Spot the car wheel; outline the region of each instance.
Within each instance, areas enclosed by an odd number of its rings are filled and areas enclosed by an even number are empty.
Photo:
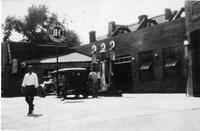
[[[41,97],[45,97],[46,95],[43,89],[41,88],[39,88],[38,91],[38,96]]]
[[[49,88],[50,92],[53,92],[55,90],[54,86],[50,86],[50,90]]]

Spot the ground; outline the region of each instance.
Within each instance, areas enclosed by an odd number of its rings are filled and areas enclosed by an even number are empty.
[[[72,99],[72,98],[62,101],[54,96],[48,96],[44,98],[36,97],[34,102],[35,106],[35,110],[33,115],[27,117],[27,112],[28,108],[25,102],[23,97],[7,98],[1,98],[1,130],[4,131],[81,131],[150,131],[200,131],[200,97],[188,97],[184,94],[123,94],[123,97],[104,97],[84,99]]]

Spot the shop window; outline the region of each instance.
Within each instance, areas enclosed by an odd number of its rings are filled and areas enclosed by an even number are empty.
[[[142,81],[152,81],[154,77],[153,74],[153,51],[146,51],[144,52],[140,52],[139,55],[139,80]]]
[[[169,48],[164,48],[163,51],[163,62],[164,74],[164,78],[169,79],[173,79],[179,76],[180,75],[179,72],[180,74],[180,69],[179,64],[180,66],[179,57],[180,47],[171,47]]]

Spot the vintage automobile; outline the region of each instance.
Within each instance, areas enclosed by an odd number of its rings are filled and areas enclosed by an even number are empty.
[[[45,92],[50,93],[50,92],[54,92],[55,90],[55,86],[52,76],[44,76],[43,78],[44,80],[42,84],[40,84],[45,90]]]
[[[88,75],[89,71],[85,68],[63,68],[58,70],[58,83],[60,90],[61,88],[61,95],[62,93],[63,97],[67,97],[67,95],[69,95],[73,94],[77,97],[79,97],[80,94],[81,96],[82,94],[83,98],[87,98],[91,93],[92,91],[87,84]],[[57,70],[56,70],[52,72],[52,74],[55,80],[56,76]]]
[[[53,80],[53,77],[51,76],[44,76],[43,79],[44,80],[43,83],[40,84],[38,90],[38,94],[39,96],[43,96],[43,97],[50,93],[53,93],[55,90],[55,84]]]

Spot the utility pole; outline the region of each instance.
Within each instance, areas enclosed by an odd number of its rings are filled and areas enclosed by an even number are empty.
[[[56,43],[56,79],[57,91],[56,89],[57,93],[57,97],[60,97],[59,80],[58,78],[59,68],[59,62],[58,58],[59,60],[58,51],[58,45],[64,41],[65,39],[66,30],[64,26],[60,23],[58,22],[56,22],[51,25],[50,26],[48,30],[48,33],[51,40]]]

